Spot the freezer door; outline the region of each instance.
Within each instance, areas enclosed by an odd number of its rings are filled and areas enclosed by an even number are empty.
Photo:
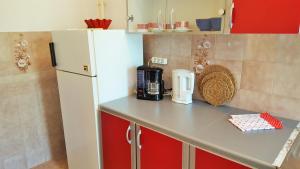
[[[92,76],[96,76],[95,61],[94,49],[93,40],[93,30],[67,30],[65,31],[56,31],[52,32],[52,38],[54,45],[55,54],[57,66],[56,67],[57,70],[61,70],[69,72],[72,72],[84,75]]]
[[[100,169],[99,141],[98,124],[97,101],[98,103],[97,94],[96,81],[96,77],[90,77],[61,71],[57,71],[57,75],[58,81],[60,98],[63,121],[64,132],[65,136],[65,140],[67,153],[68,163],[70,169]]]

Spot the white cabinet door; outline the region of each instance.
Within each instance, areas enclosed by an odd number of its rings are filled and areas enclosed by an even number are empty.
[[[98,121],[98,113],[97,108],[98,104],[96,82],[96,77],[91,77],[74,74],[60,71],[57,71],[58,84],[59,88],[60,99],[65,139],[69,169],[99,169],[100,163],[99,150],[99,146]]]

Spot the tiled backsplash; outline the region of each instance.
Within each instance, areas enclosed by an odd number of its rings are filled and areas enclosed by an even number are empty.
[[[65,150],[60,108],[55,69],[51,67],[48,44],[51,39],[50,33],[0,33],[0,123],[0,169],[27,169],[53,158],[59,158],[65,155]],[[16,44],[16,40],[20,39],[21,34],[29,43],[31,65],[26,73],[22,72],[16,67],[14,53],[14,48]]]
[[[233,100],[228,104],[231,106],[258,112],[269,111],[278,116],[300,120],[300,36],[298,35],[146,35],[144,38],[144,50],[145,64],[152,57],[164,57],[168,58],[168,65],[161,66],[164,70],[164,79],[166,84],[166,88],[172,87],[171,80],[171,70],[180,68],[193,70],[194,62],[198,54],[198,47],[204,39],[210,41],[212,45],[208,52],[208,59],[211,64],[217,64],[224,65],[232,71],[237,81],[238,90],[236,95]],[[198,93],[197,84],[194,91],[194,99],[201,99]]]

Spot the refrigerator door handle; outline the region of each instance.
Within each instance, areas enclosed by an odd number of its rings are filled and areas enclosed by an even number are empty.
[[[51,62],[53,67],[57,66],[55,52],[54,44],[55,43],[51,42],[49,44],[51,58]]]

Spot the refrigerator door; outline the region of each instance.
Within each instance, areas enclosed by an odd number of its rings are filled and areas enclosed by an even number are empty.
[[[98,115],[97,111],[98,105],[96,77],[90,77],[66,72],[62,71],[57,71],[57,77],[59,86],[59,90],[63,122],[66,146],[67,153],[68,163],[70,169],[100,169],[99,141],[98,126]]]
[[[65,31],[56,31],[52,32],[52,39],[54,44],[55,56],[57,65],[55,69],[84,75],[92,76],[96,76],[95,58],[93,40],[93,30],[67,30]]]

